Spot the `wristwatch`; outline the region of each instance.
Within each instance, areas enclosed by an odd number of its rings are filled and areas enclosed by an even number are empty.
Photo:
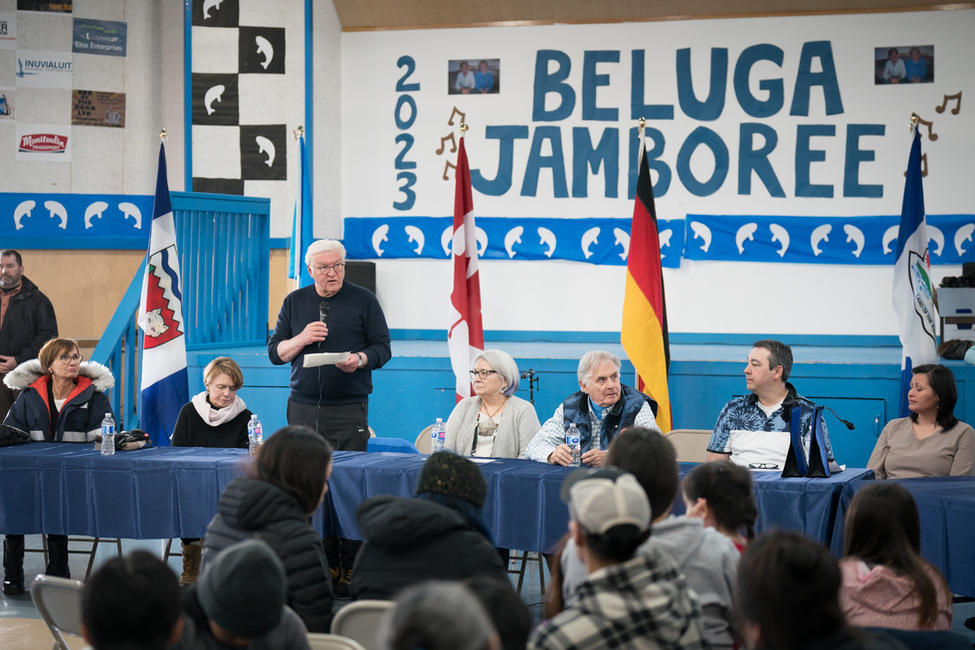
[[[357,352],[356,355],[358,359],[358,363],[357,368],[361,368],[366,364],[366,360],[365,355],[361,352]]]

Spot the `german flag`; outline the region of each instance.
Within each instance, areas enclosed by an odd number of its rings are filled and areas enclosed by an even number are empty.
[[[673,425],[668,386],[668,373],[670,357],[665,295],[653,191],[645,145],[641,145],[641,157],[630,236],[621,335],[621,341],[627,356],[637,370],[638,378],[638,389],[652,396],[658,402],[657,424],[663,432],[671,431]]]

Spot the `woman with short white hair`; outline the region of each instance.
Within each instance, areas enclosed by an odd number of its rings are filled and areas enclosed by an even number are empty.
[[[524,458],[527,445],[540,427],[536,412],[532,404],[514,395],[519,385],[520,373],[514,360],[507,352],[489,348],[475,357],[474,367],[470,372],[475,395],[464,399],[456,405],[446,424],[445,449],[466,456],[514,458]]]

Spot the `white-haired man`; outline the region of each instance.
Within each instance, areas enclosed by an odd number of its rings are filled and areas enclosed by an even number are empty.
[[[294,291],[285,298],[274,331],[267,346],[270,360],[275,364],[291,363],[291,378],[287,412],[288,425],[304,425],[322,434],[336,450],[365,450],[368,439],[368,397],[372,390],[371,371],[382,367],[391,357],[389,332],[383,312],[376,297],[368,290],[345,281],[345,247],[336,240],[319,240],[310,245],[305,259],[314,284]],[[349,352],[348,358],[334,365],[304,367],[305,354],[321,352]]]
[[[526,449],[526,457],[534,461],[569,466],[572,459],[571,449],[565,444],[566,430],[574,422],[580,434],[581,463],[594,467],[602,466],[609,444],[617,432],[629,426],[635,426],[658,430],[655,420],[656,401],[632,387],[621,384],[620,377],[621,362],[616,355],[600,349],[586,352],[580,360],[577,374],[580,390],[566,398],[535,435]]]
[[[336,240],[319,240],[309,246],[304,260],[315,284],[294,291],[285,298],[267,348],[271,363],[278,364],[291,363],[290,393],[287,405],[287,424],[305,426],[323,435],[336,451],[366,451],[369,437],[368,418],[368,401],[372,388],[371,371],[381,367],[391,358],[390,335],[383,311],[375,295],[366,289],[345,281],[345,247]],[[342,577],[336,584],[337,593],[342,593],[348,586],[357,543],[350,540],[342,543],[340,568],[332,544],[326,544],[334,577]],[[306,367],[304,362],[306,354],[323,352],[348,352],[346,359],[333,365]]]

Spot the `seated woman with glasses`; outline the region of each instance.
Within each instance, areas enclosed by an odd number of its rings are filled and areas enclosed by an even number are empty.
[[[247,426],[252,414],[236,392],[243,386],[242,371],[237,363],[228,357],[218,357],[209,363],[204,370],[203,376],[206,390],[194,396],[181,410],[177,419],[172,439],[172,447],[248,448]],[[198,538],[181,538],[182,550],[182,571],[179,584],[184,585],[195,583],[198,575],[201,560],[202,544]]]
[[[514,458],[525,458],[526,446],[541,426],[532,404],[514,395],[519,385],[520,374],[517,365],[510,355],[500,350],[486,350],[475,358],[474,369],[470,371],[476,396],[465,398],[455,406],[446,424],[445,449],[466,456]]]
[[[114,377],[109,369],[97,362],[84,362],[77,342],[67,338],[56,338],[45,343],[38,353],[38,358],[22,363],[5,377],[4,382],[10,389],[22,391],[2,423],[28,433],[33,442],[92,443],[101,430],[101,421],[112,409],[105,392],[114,385]],[[4,544],[4,594],[23,593],[24,579],[23,571],[24,535],[7,535]],[[69,578],[67,535],[48,535],[49,560],[45,572],[49,575]]]

